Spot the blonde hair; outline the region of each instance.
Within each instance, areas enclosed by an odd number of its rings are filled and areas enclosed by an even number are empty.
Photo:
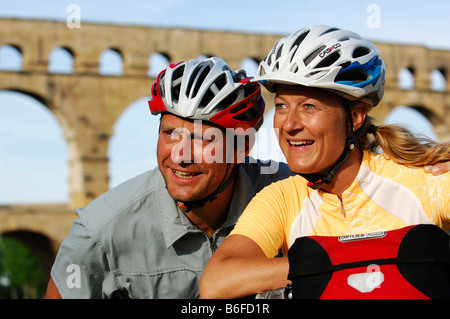
[[[440,143],[426,137],[417,137],[404,127],[396,125],[387,125],[375,126],[373,117],[367,116],[366,124],[360,140],[360,145],[362,149],[369,150],[375,152],[380,148],[385,156],[391,159],[397,163],[412,167],[421,167],[429,164],[432,165],[441,162],[450,161],[450,142]]]

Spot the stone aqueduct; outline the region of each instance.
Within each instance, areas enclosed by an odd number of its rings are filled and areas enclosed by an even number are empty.
[[[81,28],[69,29],[65,22],[34,20],[0,19],[0,45],[12,45],[22,53],[22,70],[18,72],[0,71],[0,90],[12,90],[30,95],[45,104],[58,120],[68,145],[70,181],[70,202],[66,205],[0,206],[0,233],[15,236],[35,248],[49,267],[56,251],[62,240],[67,234],[74,217],[73,208],[82,207],[108,189],[108,142],[113,133],[113,126],[124,109],[138,98],[149,95],[149,89],[154,80],[148,76],[148,59],[151,54],[157,52],[167,56],[170,62],[184,61],[201,55],[220,56],[234,69],[239,68],[242,60],[247,57],[259,62],[282,35],[254,34],[172,28],[165,28],[82,23]],[[381,105],[371,113],[380,122],[396,105],[409,105],[423,112],[432,122],[440,140],[450,140],[450,82],[448,78],[450,70],[450,51],[428,49],[424,46],[376,43],[387,68],[387,75],[385,95]],[[123,72],[121,76],[101,76],[98,71],[99,56],[104,49],[112,49],[119,53],[123,60]],[[65,48],[73,57],[73,74],[48,73],[48,61],[50,53],[56,47]],[[415,83],[413,90],[403,90],[398,85],[398,75],[401,68],[407,68],[414,73]],[[445,91],[434,91],[430,89],[430,72],[437,69],[447,78]],[[268,102],[272,97],[266,96]]]

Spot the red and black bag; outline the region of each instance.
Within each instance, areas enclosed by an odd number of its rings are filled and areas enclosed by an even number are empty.
[[[297,238],[289,250],[288,255],[290,268],[288,277],[292,282],[292,298],[369,298],[373,299],[378,298],[388,299],[395,298],[450,298],[450,260],[449,235],[435,225],[415,225],[396,230],[362,235],[355,235],[335,237],[315,236]]]

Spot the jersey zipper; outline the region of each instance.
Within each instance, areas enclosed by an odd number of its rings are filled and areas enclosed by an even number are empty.
[[[341,217],[342,215],[345,219],[346,217],[346,213],[344,208],[344,204],[343,203],[342,198],[338,198],[340,199],[341,211],[340,209],[341,213]]]

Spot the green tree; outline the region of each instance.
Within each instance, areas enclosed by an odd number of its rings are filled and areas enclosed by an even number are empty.
[[[4,236],[0,236],[0,298],[41,298],[45,292],[47,280],[43,267],[38,259],[25,245],[14,239]]]

